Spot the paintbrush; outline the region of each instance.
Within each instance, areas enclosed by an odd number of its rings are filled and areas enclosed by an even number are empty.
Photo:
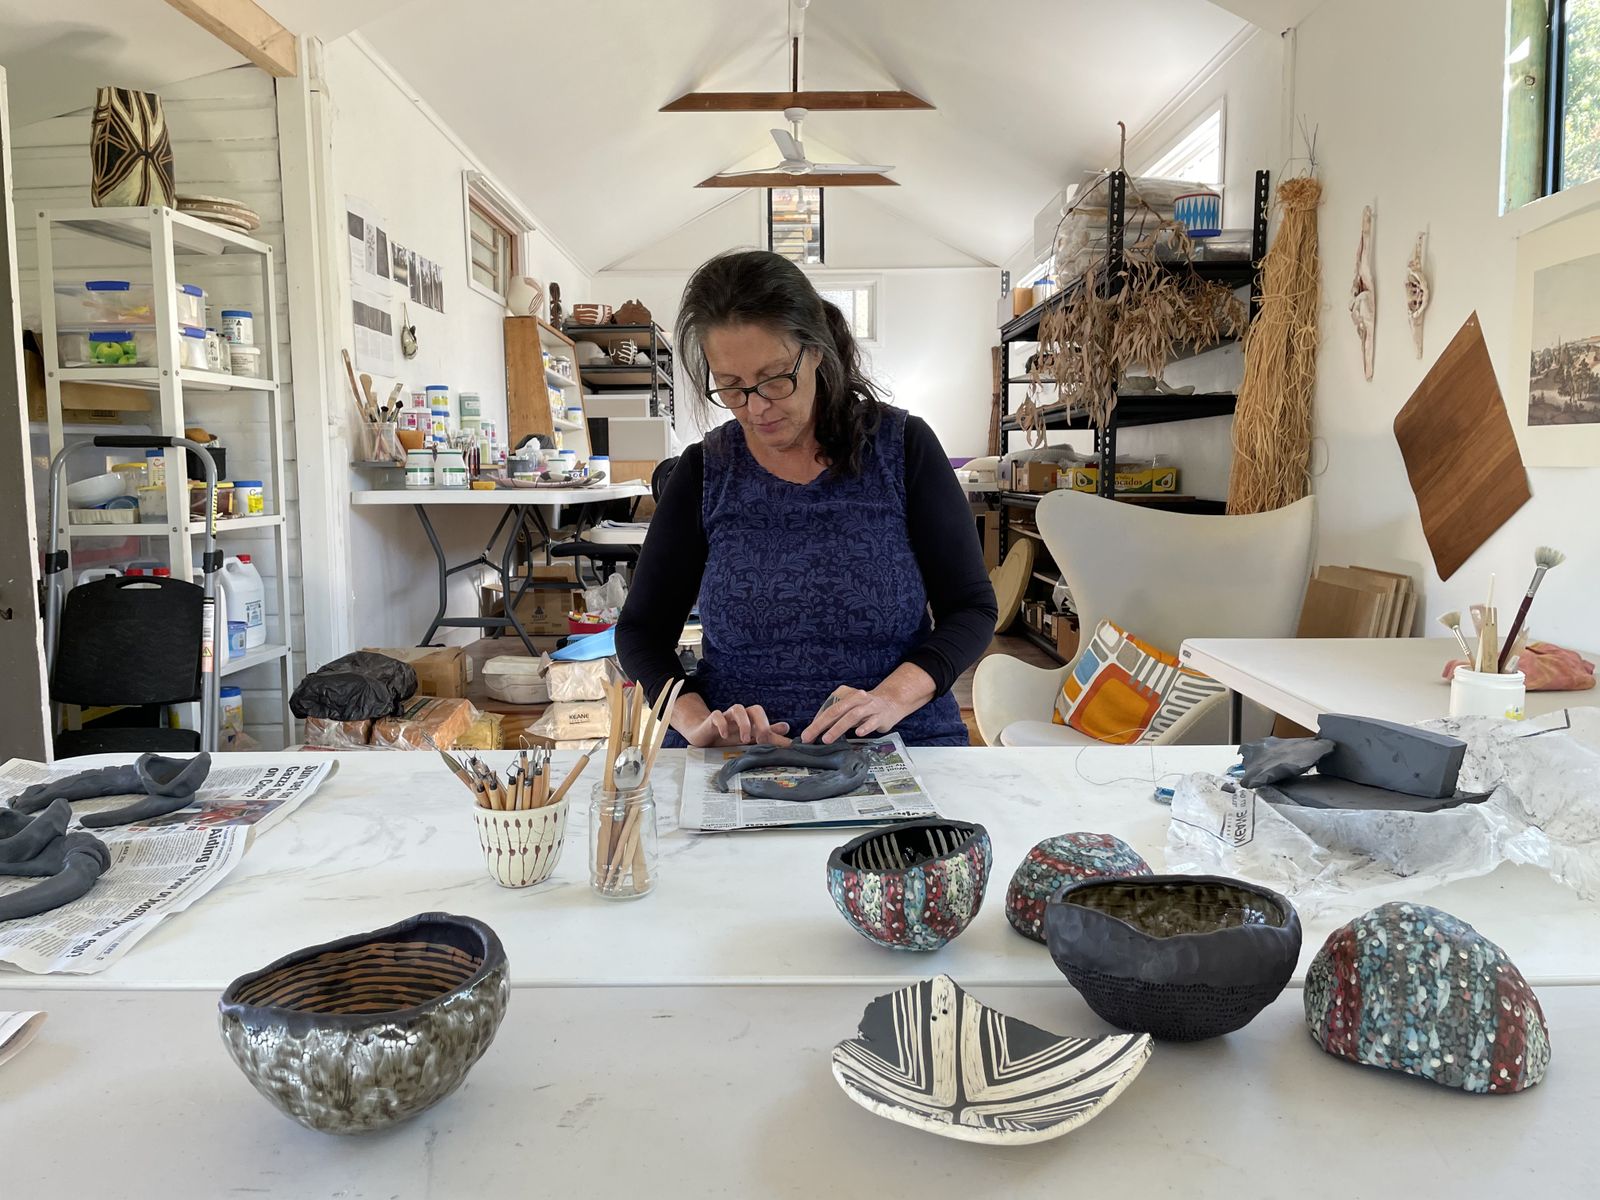
[[[1439,623],[1451,631],[1455,637],[1461,650],[1463,657],[1470,667],[1474,662],[1475,656],[1461,628],[1461,617],[1458,611],[1453,610],[1442,615],[1438,619]]]
[[[1566,556],[1559,550],[1546,546],[1536,548],[1535,556],[1536,570],[1507,634],[1506,648],[1501,651],[1498,668],[1504,672],[1511,650],[1511,644],[1520,632],[1545,574],[1550,570],[1564,562]]]

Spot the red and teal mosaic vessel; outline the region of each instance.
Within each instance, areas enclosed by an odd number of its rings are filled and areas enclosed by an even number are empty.
[[[860,934],[879,945],[898,950],[930,951],[939,949],[967,928],[980,909],[993,862],[990,836],[981,825],[942,819],[915,821],[868,833],[833,851],[828,864],[828,889],[839,911]]]
[[[1536,994],[1502,949],[1456,917],[1426,905],[1396,902],[1382,905],[1333,932],[1310,965],[1304,989],[1305,1014],[1313,1038],[1327,1053],[1376,1068],[1402,1072],[1474,1094],[1518,1093],[1543,1079],[1551,1056],[1548,1029]]]
[[[1153,873],[1147,862],[1125,842],[1113,835],[1098,833],[1074,832],[1045,839],[1032,848],[1014,874],[1007,891],[1005,908],[1008,921],[1017,932],[1037,942],[1045,943],[1044,920],[1046,905],[1051,895],[1067,884],[1087,879],[1130,876],[1147,876]]]

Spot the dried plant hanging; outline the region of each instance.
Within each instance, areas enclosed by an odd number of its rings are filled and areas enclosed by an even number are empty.
[[[1120,270],[1111,279],[1103,256],[1083,268],[1081,248],[1065,246],[1058,232],[1054,268],[1065,297],[1046,311],[1040,326],[1038,364],[1031,373],[1031,385],[1052,382],[1058,390],[1054,407],[1084,412],[1095,430],[1105,430],[1115,409],[1119,380],[1132,373],[1162,379],[1167,365],[1180,347],[1208,347],[1244,332],[1248,318],[1246,305],[1227,286],[1205,280],[1193,268],[1193,245],[1182,223],[1163,215],[1142,198],[1133,179],[1127,179],[1125,222],[1126,235]],[[1043,445],[1045,432],[1039,410],[1025,402],[1018,423],[1027,431],[1029,445]],[[1109,173],[1087,188],[1068,211],[1068,216],[1109,185]]]
[[[1269,511],[1301,499],[1308,491],[1312,427],[1312,405],[1319,340],[1318,308],[1320,291],[1317,215],[1322,189],[1319,180],[1309,176],[1286,180],[1279,188],[1276,203],[1281,218],[1276,236],[1262,266],[1261,305],[1246,338],[1244,379],[1238,394],[1233,429],[1233,454],[1227,510],[1237,514]]]

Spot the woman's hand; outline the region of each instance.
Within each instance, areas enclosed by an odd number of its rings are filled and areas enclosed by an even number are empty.
[[[875,688],[866,691],[842,685],[832,693],[811,723],[800,735],[800,741],[830,743],[847,736],[866,736],[890,732],[906,717],[933,698],[934,682],[920,667],[906,662]]]
[[[724,710],[706,711],[704,715],[679,724],[679,731],[691,747],[714,747],[772,744],[788,746],[792,739],[786,736],[789,730],[788,722],[770,723],[762,706],[747,706],[735,704]]]

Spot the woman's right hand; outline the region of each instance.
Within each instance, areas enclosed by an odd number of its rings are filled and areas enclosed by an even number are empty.
[[[715,747],[770,744],[786,746],[793,740],[787,736],[790,725],[786,722],[770,723],[763,708],[758,705],[748,706],[735,704],[723,710],[707,711],[703,718],[693,719],[679,725],[679,731],[691,747]]]

